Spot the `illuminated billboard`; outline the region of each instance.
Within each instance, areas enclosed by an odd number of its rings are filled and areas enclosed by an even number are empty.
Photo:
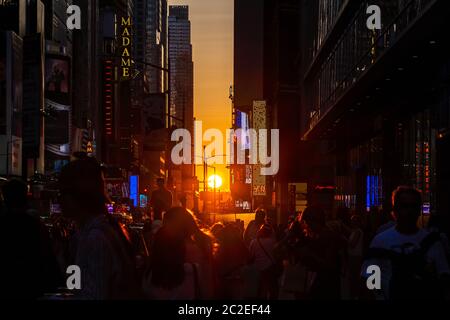
[[[241,150],[250,150],[251,145],[250,142],[249,127],[250,129],[249,122],[249,117],[248,113],[243,112],[238,110],[237,112],[236,110],[236,125],[237,129],[241,129],[242,130],[241,139],[241,146],[240,144]]]
[[[254,101],[253,108],[253,128],[258,131],[262,129],[267,129],[266,105],[266,101]],[[267,193],[266,188],[266,177],[260,174],[262,166],[259,164],[255,164],[257,165],[253,165],[253,173],[252,177],[253,181],[253,188],[252,192],[253,196],[266,196]],[[267,154],[267,150],[260,150],[260,154]],[[263,144],[258,147],[262,148]]]
[[[45,82],[46,86],[45,87],[47,92],[59,94],[63,93],[67,95],[70,91],[70,65],[68,60],[63,58],[52,57],[48,57],[46,60]]]
[[[129,177],[130,194],[130,198],[133,202],[134,207],[138,207],[139,205],[140,198],[139,197],[139,176],[134,175]]]

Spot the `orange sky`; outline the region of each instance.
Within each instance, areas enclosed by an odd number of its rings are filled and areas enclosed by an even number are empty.
[[[194,69],[194,113],[196,118],[203,121],[203,130],[210,128],[216,128],[221,130],[225,137],[225,130],[231,126],[231,103],[229,99],[229,88],[233,80],[233,0],[169,0],[169,5],[188,5],[191,23]],[[229,174],[225,166],[217,166],[217,170],[224,179],[224,185],[222,189],[229,189]],[[199,168],[196,173],[201,181],[203,171]],[[209,169],[209,174],[213,174],[213,169]]]

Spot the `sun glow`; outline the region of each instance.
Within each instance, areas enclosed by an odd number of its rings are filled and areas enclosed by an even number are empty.
[[[216,188],[217,189],[221,188],[223,184],[223,181],[221,177],[217,175],[213,175],[208,178],[208,186],[212,189]]]

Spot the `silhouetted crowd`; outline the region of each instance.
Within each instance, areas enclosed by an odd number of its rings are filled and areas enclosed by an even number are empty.
[[[3,203],[1,213],[2,228],[0,244],[3,257],[0,269],[2,280],[2,296],[12,299],[141,300],[209,300],[213,299],[236,300],[256,299],[261,300],[330,300],[351,299],[358,300],[377,299],[384,300],[407,299],[446,299],[450,297],[449,241],[437,217],[432,218],[427,228],[418,228],[422,207],[421,193],[410,187],[399,187],[393,194],[393,216],[373,225],[366,214],[352,214],[345,208],[338,209],[332,220],[321,207],[309,207],[300,213],[289,217],[288,223],[277,225],[272,211],[257,210],[254,218],[245,229],[242,222],[206,224],[183,206],[173,206],[172,194],[164,187],[164,180],[158,180],[158,189],[152,193],[151,202],[154,214],[144,224],[142,229],[133,228],[108,213],[102,167],[93,158],[81,157],[63,168],[59,178],[59,201],[63,214],[52,217],[52,226],[44,226],[36,216],[31,214],[27,199],[27,185],[19,180],[11,180],[2,186]],[[80,268],[80,289],[67,290],[67,267],[74,265]]]

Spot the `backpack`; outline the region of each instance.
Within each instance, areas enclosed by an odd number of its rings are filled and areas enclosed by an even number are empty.
[[[428,269],[428,265],[426,256],[429,250],[436,242],[440,241],[440,237],[439,233],[430,233],[421,242],[419,248],[412,252],[408,253],[399,253],[391,250],[375,248],[369,249],[369,258],[382,259],[386,259],[390,261],[392,266],[392,273],[389,285],[389,299],[392,300],[431,299],[437,299],[442,298],[443,294],[439,285],[437,277],[432,271]]]

